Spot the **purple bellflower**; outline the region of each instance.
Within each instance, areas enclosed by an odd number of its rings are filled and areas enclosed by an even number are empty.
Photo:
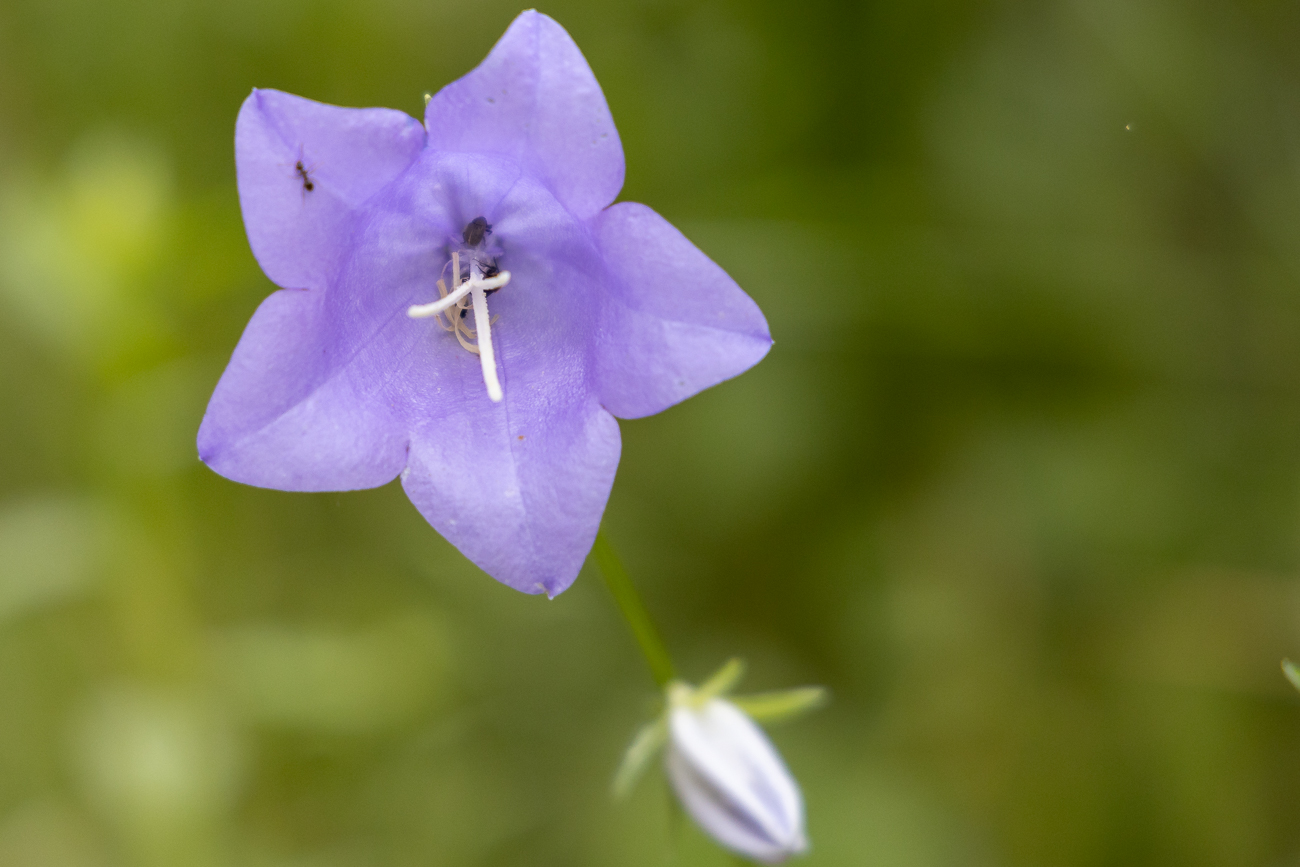
[[[571,37],[545,14],[521,13],[481,65],[428,100],[424,124],[396,110],[339,108],[273,90],[255,90],[240,108],[235,137],[239,196],[252,252],[279,290],[264,301],[249,323],[213,395],[198,434],[199,455],[215,472],[238,482],[290,491],[332,491],[374,488],[400,476],[407,495],[434,528],[490,575],[522,592],[556,594],[570,586],[591,547],[610,491],[620,453],[619,418],[651,415],[755,365],[772,343],[763,313],[732,279],[664,219],[642,204],[613,202],[625,177],[621,143],[600,87]]]

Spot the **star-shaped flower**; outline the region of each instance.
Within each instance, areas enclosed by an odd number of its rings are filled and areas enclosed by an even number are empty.
[[[235,125],[238,186],[250,247],[269,278],[281,287],[257,309],[216,389],[197,437],[200,456],[217,473],[243,483],[291,491],[333,491],[377,487],[400,475],[409,498],[439,532],[493,577],[524,592],[556,595],[572,583],[593,541],[620,456],[620,435],[615,419],[648,416],[753,366],[772,342],[762,313],[736,283],[658,214],[638,203],[612,205],[625,173],[621,144],[600,87],[570,36],[551,18],[531,10],[519,16],[480,66],[430,99],[423,124],[397,110],[338,108],[269,89],[252,92]]]

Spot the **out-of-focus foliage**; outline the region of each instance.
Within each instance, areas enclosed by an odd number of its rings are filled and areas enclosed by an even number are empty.
[[[674,650],[683,676],[698,681],[730,655],[747,657],[755,690],[823,682],[835,698],[822,713],[772,732],[807,794],[813,864],[1246,867],[1300,863],[1300,699],[1278,672],[1279,659],[1300,654],[1300,52],[1300,6],[1280,0],[1091,0],[1087,2],[559,2],[545,9],[572,32],[603,84],[628,152],[627,198],[651,203],[736,276],[767,311],[777,344],[759,368],[662,415],[630,424],[606,524]],[[623,804],[609,799],[610,774],[655,699],[642,663],[594,573],[554,601],[517,595],[478,573],[421,520],[398,489],[297,496],[236,486],[198,464],[192,440],[208,394],[250,314],[271,288],[246,248],[234,186],[231,129],[251,86],[276,87],[332,103],[422,109],[422,96],[475,65],[519,9],[494,0],[348,3],[295,0],[10,0],[0,7],[0,784],[0,864],[4,867],[374,867],[378,865],[724,865],[725,857],[674,814],[658,774]]]

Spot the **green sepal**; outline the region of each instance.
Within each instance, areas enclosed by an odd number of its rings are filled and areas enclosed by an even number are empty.
[[[668,738],[667,716],[662,716],[656,720],[643,726],[638,732],[627,750],[613,781],[612,791],[615,798],[624,798],[629,794],[659,750],[664,746]]]
[[[693,700],[701,704],[713,698],[726,694],[738,683],[743,676],[746,666],[742,659],[732,657],[714,674],[710,678],[694,691]]]
[[[729,699],[734,705],[758,722],[778,722],[793,718],[818,708],[825,704],[829,696],[828,690],[819,686],[810,686],[786,690],[761,693],[745,696],[734,696]]]
[[[1282,669],[1286,677],[1297,690],[1300,690],[1300,667],[1298,667],[1288,659],[1284,659],[1281,664]]]

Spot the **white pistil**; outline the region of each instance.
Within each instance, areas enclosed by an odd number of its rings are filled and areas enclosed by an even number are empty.
[[[480,290],[484,291],[503,287],[509,282],[510,273],[505,270],[490,278],[471,278],[455,288],[445,297],[431,303],[422,305],[414,305],[408,308],[408,316],[412,318],[425,318],[437,315],[453,306],[461,299],[475,290]],[[458,278],[453,276],[453,281]]]
[[[506,278],[498,285],[505,285],[509,278],[509,272],[501,272],[495,277],[488,280],[482,280],[478,265],[474,262],[471,266],[472,299],[474,312],[476,336],[483,376],[490,400],[500,402],[503,398],[503,392],[498,378],[490,331],[490,319],[487,307],[486,291],[489,282]]]
[[[464,348],[479,355],[485,384],[490,398],[494,403],[503,400],[503,392],[499,381],[490,331],[491,319],[487,310],[486,292],[508,285],[511,274],[503,270],[491,277],[484,277],[477,262],[471,259],[470,278],[460,284],[459,251],[451,253],[451,273],[452,291],[448,292],[441,278],[437,284],[441,298],[428,304],[409,306],[407,315],[412,318],[435,317],[445,312],[450,325],[443,328],[454,332],[458,340]],[[460,320],[466,308],[460,303],[467,295],[472,301],[475,328],[472,333]],[[464,334],[476,338],[477,344],[467,343]]]

